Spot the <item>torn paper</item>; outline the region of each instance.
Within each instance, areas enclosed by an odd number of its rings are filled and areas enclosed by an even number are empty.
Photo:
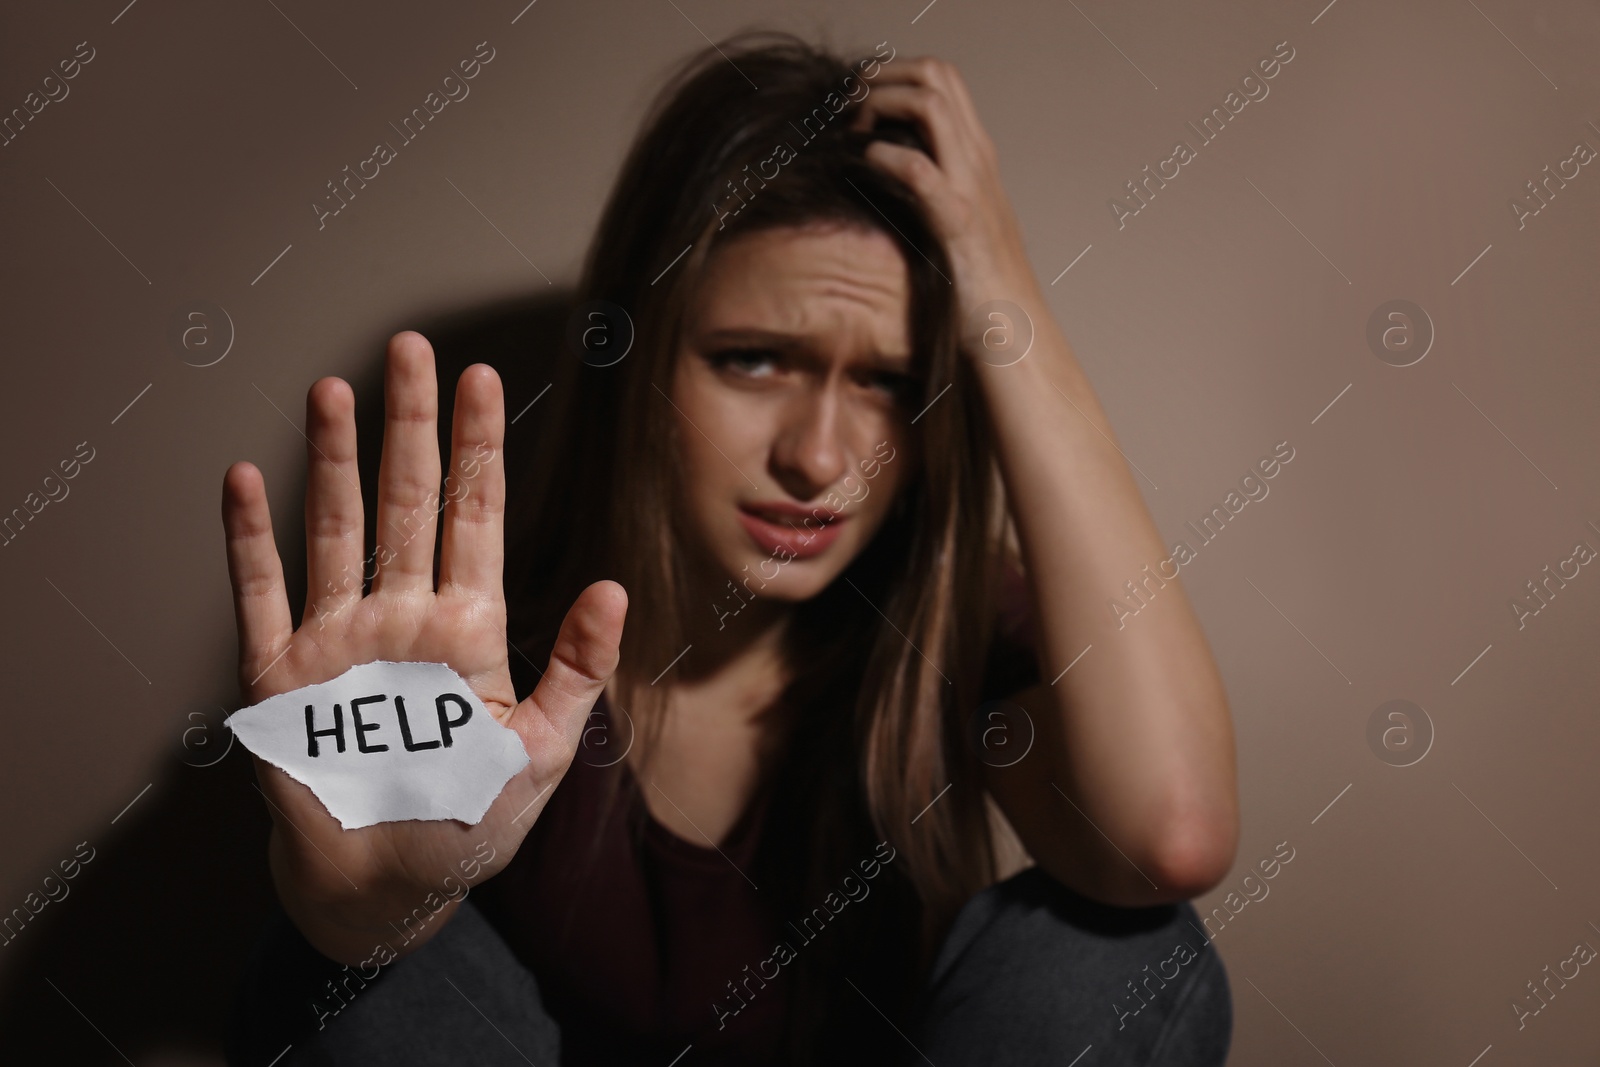
[[[478,824],[507,781],[530,761],[518,733],[497,722],[459,674],[441,663],[378,661],[356,666],[333,679],[273,697],[232,714],[225,723],[250,751],[307,786],[346,830],[388,821],[453,819]]]

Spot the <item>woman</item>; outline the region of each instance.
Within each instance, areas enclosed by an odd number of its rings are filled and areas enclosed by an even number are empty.
[[[259,471],[241,462],[226,473],[223,504],[247,702],[314,683],[373,659],[448,662],[526,746],[530,759],[478,824],[406,821],[344,832],[303,786],[257,761],[274,822],[270,861],[283,911],[248,973],[236,1028],[236,1061],[634,1063],[1051,1062],[1096,1048],[1094,1063],[1222,1063],[1232,1018],[1224,972],[1187,903],[1230,869],[1238,830],[1231,727],[1221,680],[1181,586],[1144,569],[1166,554],[1101,409],[1033,278],[988,138],[955,68],[884,46],[852,65],[782,34],[729,40],[689,61],[662,94],[624,164],[587,263],[545,445],[516,496],[510,567],[502,568],[504,404],[495,372],[475,364],[458,381],[436,590],[432,523],[400,545],[384,542],[439,491],[433,352],[417,333],[389,344],[375,576],[361,595],[362,517],[350,388],[327,377],[308,393],[308,601],[300,629],[292,627]],[[1152,610],[1125,626],[1104,605],[1140,572]],[[452,876],[483,888],[417,911]]]

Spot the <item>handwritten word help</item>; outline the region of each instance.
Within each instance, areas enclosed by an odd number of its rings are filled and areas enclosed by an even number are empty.
[[[496,721],[465,681],[446,664],[378,661],[353,667],[332,680],[275,696],[231,715],[226,724],[250,751],[307,786],[346,830],[388,821],[456,819],[473,825],[480,821],[507,781],[529,761],[519,735]]]

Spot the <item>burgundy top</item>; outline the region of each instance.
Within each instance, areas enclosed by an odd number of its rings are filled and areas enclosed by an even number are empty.
[[[603,694],[589,717],[590,735],[511,863],[481,890],[485,913],[536,976],[546,1008],[562,1028],[562,1063],[570,1066],[646,1064],[665,1067],[692,1045],[694,1066],[779,1062],[786,1010],[788,967],[751,995],[742,979],[782,940],[791,939],[749,879],[770,795],[763,784],[719,848],[682,839],[652,818],[619,744],[594,744],[593,730],[605,729],[608,740],[628,737],[629,725],[613,721],[609,700]],[[1008,695],[1039,681],[1028,592],[1020,573],[1012,572],[1003,586],[1000,622],[985,673],[983,700]],[[617,800],[602,820],[606,782],[619,775]],[[733,997],[730,982],[743,994],[743,1009]]]

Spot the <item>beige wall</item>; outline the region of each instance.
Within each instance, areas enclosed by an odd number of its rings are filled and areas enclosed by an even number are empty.
[[[1182,573],[1222,665],[1237,723],[1244,816],[1238,865],[1204,911],[1285,841],[1295,857],[1216,937],[1235,982],[1235,1064],[1434,1063],[1555,1064],[1596,1053],[1600,976],[1582,974],[1519,1032],[1510,1004],[1529,980],[1600,937],[1600,864],[1593,846],[1600,571],[1588,566],[1520,631],[1509,601],[1581,541],[1600,548],[1595,290],[1600,167],[1587,165],[1522,229],[1507,201],[1582,141],[1600,148],[1600,13],[1576,0],[1303,4],[1023,4],[945,0],[888,4],[570,3],[447,5],[200,4],[194,0],[113,0],[0,13],[0,110],[15,107],[86,39],[94,57],[0,154],[0,266],[5,354],[0,409],[0,510],[17,506],[85,440],[95,457],[0,555],[9,697],[0,754],[0,912],[18,905],[82,841],[95,850],[70,892],[0,951],[0,1059],[75,1062],[215,1063],[228,982],[266,900],[263,809],[240,751],[213,765],[190,716],[233,704],[233,628],[217,505],[227,463],[249,457],[266,471],[282,545],[293,545],[299,517],[304,390],[325,373],[350,377],[369,398],[383,336],[495,301],[535,317],[575,274],[609,179],[661,72],[704,40],[760,23],[957,61],[993,134],[1037,271],[1053,305],[1111,415],[1162,532],[1175,540],[1281,440],[1294,459]],[[482,40],[496,51],[470,90],[319,233],[310,202]],[[1369,315],[1393,298],[1421,305],[1437,333],[1424,360],[1401,369],[1380,361],[1365,341]],[[1419,764],[1388,766],[1366,740],[1373,711],[1399,697],[1424,707],[1436,736]],[[225,308],[237,336],[225,360],[187,367],[166,339],[169,322],[201,299]],[[1295,57],[1210,145],[1187,130],[1283,40]],[[1107,201],[1182,137],[1198,156],[1120,230]],[[514,413],[543,383],[507,378]]]

